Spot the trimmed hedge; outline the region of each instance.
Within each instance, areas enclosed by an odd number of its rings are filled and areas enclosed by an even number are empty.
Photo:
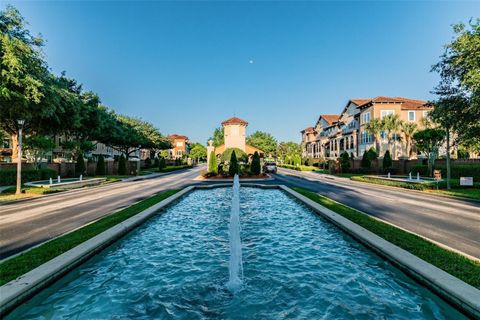
[[[37,170],[27,169],[22,171],[22,183],[34,181],[45,180],[57,177],[57,171],[52,169],[41,169]],[[7,170],[0,170],[0,185],[4,186],[7,185],[16,185],[16,179],[17,171],[15,170],[9,169]]]
[[[176,166],[167,166],[164,168],[157,171],[161,172],[169,172],[184,169],[191,168],[194,166],[190,165],[180,165]]]
[[[480,181],[480,164],[451,164],[451,178],[459,179],[461,177],[469,176],[473,177],[474,181]],[[422,177],[428,174],[428,165],[418,165],[411,168],[411,172],[412,170],[412,175],[416,175],[418,171]],[[434,165],[434,169],[441,170],[442,178],[446,178],[446,165]]]
[[[280,167],[294,170],[299,171],[315,171],[319,169],[317,167],[309,166],[304,166],[302,165],[298,166],[286,164],[279,164],[276,166]]]

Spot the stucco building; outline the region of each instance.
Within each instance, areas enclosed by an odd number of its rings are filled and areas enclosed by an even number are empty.
[[[350,99],[339,115],[320,115],[315,127],[309,127],[301,131],[303,152],[303,157],[318,159],[337,159],[344,151],[357,158],[361,158],[366,150],[374,146],[375,142],[372,136],[364,127],[373,119],[381,119],[390,114],[398,114],[400,121],[417,123],[418,129],[422,129],[422,120],[434,108],[425,101],[400,97],[391,97],[379,96],[374,98],[362,99]],[[407,156],[402,131],[399,130],[392,149],[394,158]],[[385,133],[382,132],[381,146],[382,154],[388,147]]]
[[[189,151],[189,147],[188,144],[189,140],[187,136],[175,134],[173,134],[168,136],[172,144],[172,148],[170,149],[169,150],[169,155],[171,159],[180,159],[185,155],[187,155]]]

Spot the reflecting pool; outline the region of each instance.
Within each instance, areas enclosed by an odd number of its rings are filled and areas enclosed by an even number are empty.
[[[229,187],[209,190],[196,190],[111,246],[11,313],[7,319],[464,319],[461,314],[437,297],[335,227],[281,191],[250,188],[240,188],[240,216],[243,257],[243,286],[233,293],[225,288],[229,275],[229,225],[232,191]]]

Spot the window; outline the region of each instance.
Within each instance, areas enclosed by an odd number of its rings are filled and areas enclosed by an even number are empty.
[[[381,110],[381,118],[382,120],[385,116],[390,115],[395,113],[394,110]]]
[[[368,144],[372,142],[373,138],[373,136],[372,135],[367,133],[368,132],[362,132],[361,135],[361,143],[364,144]]]
[[[370,121],[370,112],[367,112],[363,114],[363,122],[365,123],[369,123]]]
[[[409,111],[408,114],[408,121],[411,122],[415,121],[415,111]]]
[[[178,147],[182,147],[183,146],[183,142],[177,142],[176,145]]]

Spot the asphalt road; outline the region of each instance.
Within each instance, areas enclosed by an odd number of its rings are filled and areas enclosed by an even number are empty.
[[[152,179],[138,181],[120,182],[98,187],[68,191],[22,202],[0,205],[0,259],[7,257],[67,232],[75,229],[106,215],[128,206],[163,190],[179,188],[192,183],[203,167],[196,167],[185,171],[175,172]]]
[[[453,199],[392,188],[352,181],[343,178],[332,180],[331,176],[322,175],[312,172],[301,172],[290,170],[280,169],[278,174],[274,175],[278,183],[290,186],[302,187],[311,190],[400,227],[423,236],[471,256],[480,259],[480,203]]]
[[[274,175],[275,180],[261,183],[282,184],[292,187],[298,186],[314,191],[398,226],[480,259],[480,204],[471,202],[409,192],[402,190],[355,182],[345,179],[332,180],[320,174],[280,169],[278,174]],[[23,202],[0,205],[0,258],[5,258],[47,240],[80,227],[101,217],[123,208],[163,190],[182,187],[194,183],[202,167],[180,172],[176,172],[152,179],[140,181],[120,182],[110,185],[55,194]]]

